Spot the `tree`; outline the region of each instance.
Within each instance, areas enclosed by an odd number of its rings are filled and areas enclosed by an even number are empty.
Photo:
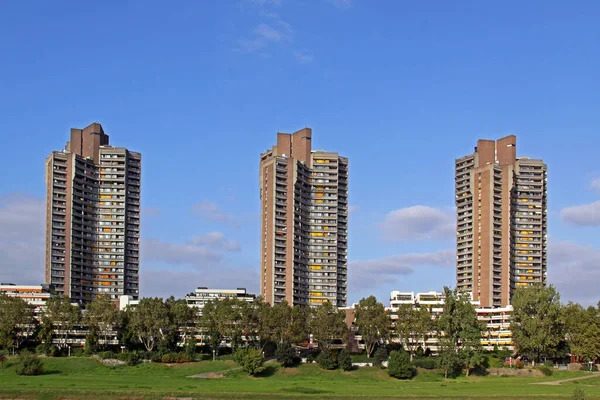
[[[477,318],[475,308],[470,302],[467,296],[445,287],[444,289],[445,297],[444,308],[438,322],[438,327],[442,331],[447,342],[447,347],[453,347],[467,376],[473,368],[480,366],[484,362],[483,349],[481,345],[481,332],[483,329],[483,325]]]
[[[143,298],[135,308],[130,311],[129,318],[130,327],[132,331],[138,339],[145,347],[147,351],[152,352],[158,342],[163,336],[163,331],[169,327],[169,313],[167,307],[161,298]]]
[[[177,343],[181,343],[185,346],[195,334],[195,324],[197,317],[197,312],[195,308],[189,307],[184,299],[176,300],[172,296],[165,301],[165,304],[168,311],[169,323],[168,327],[162,332],[169,343],[168,346],[170,351],[174,351],[176,349]]]
[[[395,322],[395,333],[402,344],[404,349],[409,352],[411,361],[415,353],[421,344],[425,347],[425,338],[427,333],[433,330],[433,322],[430,314],[426,307],[416,308],[409,304],[401,304],[396,312],[397,318]]]
[[[600,336],[600,317],[598,309],[591,307],[584,309],[578,304],[570,302],[562,308],[563,319],[565,326],[566,337],[570,347],[571,353],[583,358],[585,362],[593,361],[600,356],[600,343],[598,339]]]
[[[440,367],[444,370],[444,377],[447,379],[449,375],[453,374],[453,373],[461,368],[462,361],[459,355],[456,351],[455,344],[445,338],[440,339],[438,355]]]
[[[9,349],[14,346],[18,349],[23,342],[29,337],[35,325],[35,321],[32,307],[27,302],[20,298],[9,296],[0,292],[0,348]]]
[[[4,351],[0,351],[0,367],[4,367],[4,363],[6,362],[7,358],[7,356],[5,352]]]
[[[391,320],[386,314],[384,305],[378,302],[374,295],[361,299],[355,309],[355,322],[358,327],[358,330],[365,344],[365,348],[368,359],[379,343],[388,339]]]
[[[62,296],[58,296],[49,299],[46,304],[46,307],[43,313],[42,320],[42,325],[44,325],[43,333],[45,333],[44,339],[51,342],[52,338],[52,332],[56,332],[56,335],[60,338],[59,347],[65,348],[68,344],[68,339],[69,335],[74,328],[81,320],[81,311],[78,305],[71,303],[69,298]]]
[[[310,324],[310,331],[321,349],[330,349],[335,340],[346,340],[348,329],[345,322],[345,312],[336,308],[338,307],[327,301],[321,305],[313,309],[311,313]]]
[[[344,371],[350,371],[353,369],[352,360],[350,354],[344,349],[343,349],[338,353],[337,360],[338,364],[340,368]]]
[[[269,340],[274,341],[279,344],[284,343],[299,343],[307,339],[308,334],[307,329],[308,309],[297,306],[290,307],[286,300],[271,307],[268,307],[263,310],[262,318],[265,324],[265,333]]]
[[[264,364],[264,357],[262,351],[258,349],[250,347],[243,348],[239,348],[234,354],[234,361],[240,365],[244,371],[251,375],[255,375],[260,373],[266,369],[263,364]]]
[[[540,285],[517,288],[512,299],[513,313],[511,321],[511,328],[516,348],[520,354],[525,354],[539,361],[542,356],[553,356],[565,336],[561,315],[560,297],[553,286],[544,287]]]
[[[414,370],[412,365],[410,361],[410,357],[408,353],[402,349],[398,351],[392,351],[389,356],[388,363],[388,374],[393,377],[400,379],[409,379],[413,376]]]
[[[334,352],[328,349],[325,349],[320,352],[317,357],[316,360],[320,368],[327,370],[335,370],[338,366],[337,358]]]
[[[38,375],[42,374],[44,370],[43,365],[41,361],[37,355],[29,353],[28,351],[22,351],[19,355],[17,359],[16,368],[16,372],[18,375],[31,376]]]
[[[294,350],[290,344],[286,343],[278,344],[275,354],[277,361],[281,363],[284,367],[288,367],[294,364],[296,359],[296,355]]]
[[[236,299],[225,298],[221,300],[213,300],[204,305],[201,321],[202,332],[209,337],[209,342],[215,353],[218,353],[219,346],[223,339],[228,338],[232,341],[232,349],[235,350],[240,343],[243,331],[240,322],[242,318],[241,311],[244,307],[243,301]]]
[[[84,322],[89,326],[91,332],[93,329],[102,339],[104,348],[109,342],[109,338],[116,329],[118,320],[118,311],[116,307],[116,304],[107,297],[98,297],[90,303],[87,306],[84,318]],[[86,346],[88,344],[86,339]]]

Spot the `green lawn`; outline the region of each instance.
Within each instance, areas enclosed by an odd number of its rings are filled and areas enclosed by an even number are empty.
[[[63,399],[161,399],[165,397],[191,397],[203,399],[284,399],[295,398],[342,399],[346,398],[361,399],[399,398],[440,399],[450,398],[461,399],[535,399],[560,398],[569,399],[575,387],[583,387],[589,398],[600,398],[600,377],[552,386],[530,384],[535,382],[556,380],[588,375],[586,372],[556,372],[553,376],[540,378],[518,377],[481,377],[475,376],[446,380],[437,372],[422,371],[411,381],[401,381],[388,377],[385,371],[377,368],[364,368],[349,372],[320,370],[316,365],[305,365],[295,368],[283,369],[274,364],[268,364],[268,369],[263,377],[253,378],[238,370],[230,372],[223,379],[190,379],[185,377],[193,374],[226,370],[236,367],[232,361],[208,361],[172,366],[157,364],[145,364],[133,367],[107,367],[94,360],[85,358],[44,358],[46,372],[43,376],[25,377],[16,375],[11,358],[0,372],[0,398]]]

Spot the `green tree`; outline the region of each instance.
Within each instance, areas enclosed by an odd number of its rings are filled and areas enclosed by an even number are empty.
[[[136,336],[140,343],[144,345],[147,351],[152,352],[157,344],[163,337],[163,331],[169,328],[170,324],[169,316],[169,312],[167,307],[161,298],[143,298],[135,308],[130,311],[129,318],[129,322],[132,333]]]
[[[220,300],[213,300],[204,305],[201,321],[201,328],[203,333],[209,337],[209,342],[214,351],[218,354],[219,346],[223,339],[227,338],[231,340],[233,351],[241,344],[243,332],[242,325],[242,313],[246,308],[245,302],[234,298],[227,298]]]
[[[402,349],[398,351],[392,351],[389,356],[388,363],[388,374],[393,377],[400,379],[410,379],[413,375],[414,369],[410,361],[410,357],[408,353]]]
[[[32,307],[27,302],[20,298],[12,297],[0,292],[0,348],[10,349],[13,346],[18,349],[24,341],[28,339],[34,329],[35,321]]]
[[[17,359],[16,368],[16,373],[19,375],[30,376],[39,375],[44,372],[43,364],[37,355],[29,353],[28,351],[22,351],[19,355]]]
[[[348,329],[345,322],[345,312],[336,308],[338,307],[327,301],[321,305],[311,310],[310,327],[310,331],[314,338],[318,343],[319,348],[324,349],[330,349],[334,341],[340,339],[343,341],[347,339]]]
[[[511,302],[514,310],[511,321],[511,328],[516,348],[519,353],[528,355],[538,361],[544,356],[551,356],[555,354],[565,336],[561,312],[560,296],[553,286],[544,287],[540,285],[517,288]]]
[[[350,371],[353,369],[352,360],[350,354],[344,349],[343,349],[338,353],[337,360],[338,364],[340,368],[344,371]]]
[[[438,355],[440,368],[444,369],[444,377],[447,379],[449,375],[453,374],[460,369],[462,365],[462,361],[460,357],[455,348],[455,344],[446,338],[440,339]]]
[[[197,310],[188,306],[186,301],[184,299],[176,300],[172,296],[165,301],[165,304],[168,310],[169,321],[169,325],[163,332],[169,343],[170,351],[176,351],[177,343],[181,343],[185,347],[188,341],[190,341],[195,335],[196,330]]]
[[[102,340],[102,347],[106,348],[112,335],[116,331],[118,319],[118,311],[116,307],[116,303],[112,301],[107,297],[102,296],[95,299],[87,305],[83,320],[90,329],[95,331],[99,335]]]
[[[421,344],[425,347],[425,342],[426,334],[434,329],[434,325],[429,311],[426,307],[416,308],[410,304],[401,304],[395,313],[398,318],[395,320],[394,333],[399,340],[405,350],[409,352],[411,361],[415,353]]]
[[[292,307],[285,301],[264,309],[262,318],[265,326],[265,337],[279,344],[286,343],[300,343],[307,339],[308,334],[307,330],[309,309],[296,306]]]
[[[598,339],[600,336],[600,316],[597,308],[591,307],[584,309],[578,304],[570,302],[562,308],[563,319],[565,326],[566,337],[570,347],[571,353],[582,357],[586,362],[593,361],[600,356],[600,342]]]
[[[475,308],[470,302],[469,297],[445,286],[444,290],[445,298],[443,311],[438,320],[438,326],[447,341],[447,346],[452,346],[468,376],[473,368],[480,366],[484,362],[483,349],[481,345],[481,333],[484,327],[482,323],[477,319]]]
[[[240,365],[244,371],[252,375],[256,375],[264,371],[266,367],[264,365],[264,358],[262,350],[250,347],[238,348],[234,354],[234,361]]]
[[[277,347],[275,354],[277,361],[281,363],[284,367],[288,367],[294,364],[296,359],[296,355],[294,350],[290,344],[286,343],[280,343]]]
[[[59,347],[65,348],[68,344],[68,339],[71,332],[74,328],[81,320],[81,309],[76,305],[71,303],[69,298],[62,296],[57,296],[48,300],[42,316],[42,325],[46,328],[41,331],[45,334],[44,340],[49,340],[48,346],[52,341],[52,335],[55,334],[59,339]]]
[[[358,330],[365,344],[367,358],[369,358],[379,343],[384,342],[389,338],[389,334],[391,322],[390,318],[386,314],[384,305],[378,302],[374,295],[361,299],[355,309],[355,323],[358,327]]]

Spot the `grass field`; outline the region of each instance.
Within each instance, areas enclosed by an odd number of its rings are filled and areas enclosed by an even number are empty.
[[[92,359],[84,358],[46,358],[44,362],[46,370],[45,375],[30,377],[18,376],[15,372],[12,359],[6,362],[5,367],[0,369],[0,398],[41,399],[160,399],[167,397],[191,397],[201,399],[281,399],[296,398],[343,399],[417,398],[422,399],[569,399],[575,387],[582,387],[589,398],[600,399],[600,377],[554,385],[534,385],[530,383],[586,376],[586,372],[556,372],[553,376],[540,378],[520,377],[484,377],[474,376],[445,380],[438,372],[422,371],[411,381],[401,381],[388,377],[385,371],[377,368],[363,368],[350,372],[321,370],[314,364],[285,369],[273,364],[268,364],[268,369],[262,377],[250,377],[238,370],[229,372],[222,379],[191,379],[186,377],[194,374],[227,370],[236,367],[232,361],[208,361],[170,366],[158,364],[144,364],[133,367],[107,367]]]

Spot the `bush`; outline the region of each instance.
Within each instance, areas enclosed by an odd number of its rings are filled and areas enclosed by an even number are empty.
[[[492,356],[488,358],[488,363],[490,368],[501,368],[504,366],[504,362],[503,359],[501,359],[495,356]]]
[[[0,351],[0,367],[4,367],[4,363],[6,362],[7,358],[7,356],[5,352],[4,351]]]
[[[383,347],[378,347],[374,354],[373,361],[373,362],[375,366],[381,367],[383,361],[387,360],[388,356],[388,354],[387,349]]]
[[[104,352],[100,352],[97,354],[102,360],[111,359],[116,359],[117,357],[115,353],[111,351],[102,351]]]
[[[296,361],[296,355],[294,350],[291,345],[287,343],[282,343],[284,344],[280,344],[275,352],[275,356],[278,362],[280,362],[284,367],[288,367],[293,365]]]
[[[134,366],[140,363],[142,359],[142,354],[141,354],[137,352],[123,352],[125,353],[120,353],[115,357],[119,360],[123,361],[129,366]]]
[[[50,346],[46,345],[48,344],[43,343],[36,346],[35,351],[36,354],[41,355],[49,355],[50,351]]]
[[[307,363],[311,364],[312,363],[316,361],[317,361],[318,356],[320,355],[320,351],[315,351],[317,352],[311,352],[307,357]]]
[[[544,362],[543,365],[547,367],[554,368],[554,363],[552,361],[548,360]]]
[[[572,395],[572,400],[585,400],[586,398],[586,396],[584,390],[581,388],[575,388]]]
[[[410,361],[410,356],[404,351],[391,351],[388,361],[388,374],[393,377],[400,379],[410,379],[413,375],[414,370],[412,365]]]
[[[439,368],[439,361],[437,358],[431,357],[426,357],[422,358],[414,358],[411,364],[415,367],[431,370]]]
[[[337,360],[335,354],[329,350],[324,350],[317,356],[316,360],[319,365],[322,369],[329,370],[335,370],[338,366]]]
[[[85,354],[83,349],[82,348],[78,348],[76,349],[72,349],[71,352],[71,356],[74,357],[83,357]]]
[[[59,347],[51,346],[47,355],[51,357],[61,357],[65,354],[64,353],[61,349],[57,348]]]
[[[337,362],[339,366],[340,367],[345,371],[349,371],[353,369],[352,360],[350,354],[344,349],[342,349],[339,353],[337,357]]]
[[[543,365],[537,368],[537,369],[541,371],[545,376],[550,376],[552,375],[554,371],[553,367],[549,367],[545,365]]]
[[[162,355],[159,362],[164,363],[183,363],[190,362],[193,360],[185,353],[167,353],[163,355]]]
[[[585,365],[583,365],[580,367],[580,371],[588,371],[597,372],[598,370],[598,368],[596,364],[592,364],[591,369],[590,368],[589,364]]]
[[[261,350],[249,347],[244,348],[240,348],[234,353],[233,358],[236,363],[241,366],[243,370],[251,375],[255,375],[265,370],[267,368],[263,365],[264,363],[264,358],[263,354]]]
[[[31,376],[38,375],[42,374],[44,370],[43,365],[41,361],[37,355],[29,353],[28,351],[24,351],[19,354],[17,360],[16,369],[16,373],[19,375]]]

